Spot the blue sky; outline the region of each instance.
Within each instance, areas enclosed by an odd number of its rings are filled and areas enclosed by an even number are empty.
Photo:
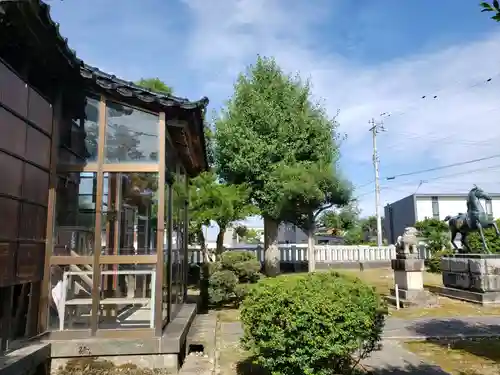
[[[259,54],[275,57],[284,69],[311,78],[315,97],[322,101],[332,116],[340,109],[339,121],[348,138],[342,147],[342,170],[355,185],[364,185],[372,180],[371,145],[368,120],[384,112],[392,113],[384,121],[388,131],[378,136],[382,181],[382,204],[390,202],[417,191],[442,193],[465,191],[475,182],[486,190],[500,192],[500,159],[387,181],[384,177],[496,154],[500,137],[498,99],[500,92],[500,26],[479,10],[478,1],[434,0],[405,1],[395,0],[374,1],[324,0],[84,0],[51,0],[53,18],[60,23],[61,32],[83,60],[119,77],[133,81],[143,77],[157,76],[175,89],[176,94],[196,100],[205,95],[211,99],[211,109],[218,110],[232,93],[232,86],[237,74]],[[374,213],[374,198],[370,184],[356,190],[363,213],[367,215]],[[490,84],[482,83],[492,76]]]

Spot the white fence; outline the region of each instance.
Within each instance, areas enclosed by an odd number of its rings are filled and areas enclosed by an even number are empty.
[[[321,263],[350,262],[385,261],[389,261],[396,257],[396,251],[394,245],[381,247],[365,246],[329,245],[315,245],[316,262]],[[293,263],[308,261],[307,250],[307,245],[298,244],[298,245],[279,245],[280,255],[281,262]],[[250,246],[246,246],[230,247],[226,247],[226,250],[241,250],[254,251],[259,261],[263,262],[264,258],[264,250],[262,246],[256,245]],[[189,248],[190,263],[200,263],[204,260],[199,248]],[[419,247],[419,257],[425,259],[430,258],[430,253],[423,245]]]

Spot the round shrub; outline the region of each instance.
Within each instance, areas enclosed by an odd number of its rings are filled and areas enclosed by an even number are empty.
[[[251,260],[257,260],[255,253],[253,251],[241,250],[231,250],[223,253],[222,252],[221,259],[221,263],[222,263],[224,267],[230,267],[232,264]]]
[[[221,262],[210,262],[206,263],[201,264],[201,275],[203,279],[209,279],[213,273],[222,270],[222,266]]]
[[[209,263],[203,263],[201,266],[200,289],[200,294],[201,304],[200,306],[201,310],[205,310],[209,308],[210,303],[209,286],[209,281],[212,274],[222,269],[222,264],[219,262],[211,262]]]
[[[239,250],[235,251],[228,251],[222,254],[221,261],[223,268],[234,272],[238,278],[240,283],[255,282],[259,280],[260,278],[261,263],[257,259],[255,253],[250,251],[242,251]]]
[[[259,364],[272,373],[285,375],[306,374],[322,375],[343,373],[353,366],[353,355],[360,352],[362,357],[374,350],[380,339],[387,310],[384,303],[374,289],[358,279],[344,277],[336,273],[319,272],[300,276],[296,275],[265,279],[252,287],[243,302],[241,318],[244,327],[243,346],[253,354]]]
[[[234,296],[235,289],[238,283],[238,279],[236,275],[232,271],[228,270],[221,270],[213,273],[210,277],[208,281],[208,290],[209,302],[212,304],[218,305],[222,303],[230,301]]]

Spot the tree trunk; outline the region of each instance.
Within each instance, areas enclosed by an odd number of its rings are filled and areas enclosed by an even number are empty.
[[[207,247],[206,246],[205,238],[203,234],[203,230],[202,229],[198,229],[196,233],[197,241],[200,246],[201,251],[203,258],[203,263],[208,263],[210,260],[210,258]]]
[[[216,259],[219,260],[221,255],[224,251],[224,236],[226,231],[226,227],[222,226],[220,229],[216,239]]]
[[[311,229],[307,231],[308,241],[308,271],[311,272],[315,272],[316,268],[315,249],[314,229]]]
[[[280,274],[280,254],[278,246],[278,230],[279,222],[268,217],[264,217],[264,272],[267,276],[272,277],[276,276]]]
[[[313,273],[316,269],[315,248],[315,240],[314,236],[316,227],[314,214],[311,211],[308,216],[308,220],[306,233],[308,238],[308,271]]]

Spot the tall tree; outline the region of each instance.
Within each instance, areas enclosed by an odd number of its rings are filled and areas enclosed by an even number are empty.
[[[233,222],[244,219],[249,216],[257,213],[255,206],[249,204],[249,190],[247,186],[243,184],[238,185],[218,183],[216,176],[213,172],[205,172],[191,180],[190,188],[190,203],[189,207],[190,227],[202,249],[206,262],[209,255],[202,232],[202,227],[210,225],[211,221],[217,223],[219,230],[216,241],[216,254],[217,256],[223,252],[223,241],[225,232]]]
[[[315,244],[314,237],[316,230],[316,225],[319,215],[326,210],[334,206],[339,207],[347,204],[350,200],[351,191],[350,187],[346,182],[339,179],[334,169],[328,164],[325,166],[317,162],[313,164],[307,163],[299,163],[292,167],[286,168],[280,175],[281,186],[280,187],[286,198],[282,208],[283,214],[283,219],[294,224],[303,230],[308,235],[308,254],[309,272],[315,271]],[[328,154],[333,156],[335,151],[328,147],[328,142],[325,142],[325,159],[329,158]]]
[[[257,62],[240,75],[236,84],[234,94],[216,121],[215,144],[215,156],[220,177],[229,183],[247,183],[251,190],[251,198],[260,209],[264,223],[265,271],[270,277],[279,273],[279,250],[277,245],[278,225],[283,220],[294,220],[318,208],[327,201],[324,186],[338,186],[338,182],[334,173],[332,160],[325,156],[325,144],[328,150],[332,150],[332,121],[325,118],[322,109],[310,103],[310,86],[297,76],[293,77],[284,73],[273,59],[258,57]],[[338,190],[333,189],[332,200]],[[331,173],[326,173],[328,168],[332,168]]]
[[[489,2],[481,2],[480,5],[482,8],[481,12],[491,12],[495,13],[491,16],[491,19],[496,20],[494,21],[500,22],[500,4],[498,0],[492,0],[494,1],[490,4]]]

